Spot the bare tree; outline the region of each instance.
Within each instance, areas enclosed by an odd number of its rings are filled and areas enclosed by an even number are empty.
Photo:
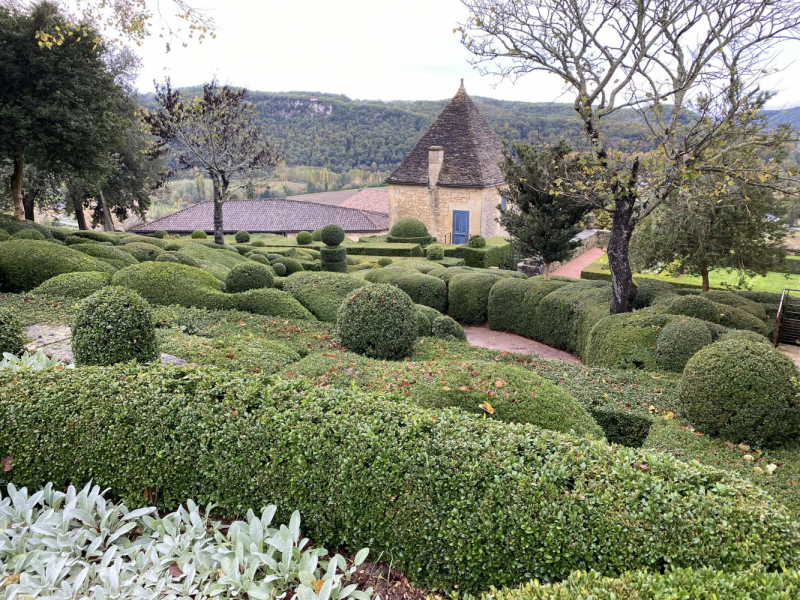
[[[797,39],[800,32],[800,2],[789,0],[461,0],[470,11],[470,19],[461,25],[462,41],[484,73],[491,72],[512,79],[538,71],[559,77],[574,100],[574,109],[582,121],[588,147],[581,179],[562,183],[572,192],[581,192],[589,203],[614,216],[608,248],[613,285],[612,313],[631,311],[636,291],[628,258],[629,241],[636,225],[674,192],[705,172],[716,172],[745,184],[761,185],[758,174],[730,167],[724,156],[745,147],[765,147],[798,139],[790,127],[762,130],[755,115],[770,96],[758,91],[758,81],[772,69],[780,41]],[[603,135],[604,119],[625,108],[639,112],[657,148],[651,153],[622,153],[609,145]]]
[[[202,169],[207,173],[213,185],[215,243],[223,244],[223,224],[222,205],[229,196],[229,187],[233,179],[242,177],[254,170],[275,166],[282,155],[264,139],[262,129],[253,124],[257,113],[255,106],[246,100],[247,89],[235,90],[228,86],[221,86],[215,81],[205,84],[199,97],[183,100],[179,91],[172,89],[168,79],[164,86],[156,84],[156,101],[158,106],[151,110],[144,109],[142,115],[143,122],[155,140],[150,152],[151,157],[158,157],[171,151],[175,152],[178,165],[183,169]]]

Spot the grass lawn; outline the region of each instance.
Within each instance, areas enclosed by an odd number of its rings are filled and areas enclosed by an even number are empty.
[[[751,291],[781,293],[785,288],[800,289],[800,275],[783,273],[768,272],[766,276],[757,276],[747,280]],[[700,277],[686,275],[679,277],[673,277],[663,274],[636,274],[636,277],[645,277],[667,282],[679,287],[694,288],[701,288],[702,282]],[[609,271],[607,254],[604,254],[582,271],[581,278],[586,279],[605,279],[610,280],[611,276]],[[736,284],[737,276],[724,270],[715,270],[710,273],[710,288],[725,289]]]

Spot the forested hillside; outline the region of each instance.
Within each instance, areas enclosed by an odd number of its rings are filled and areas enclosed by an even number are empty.
[[[280,93],[251,92],[251,97],[259,109],[262,123],[272,140],[285,145],[287,164],[323,167],[338,173],[352,169],[371,169],[373,161],[379,171],[391,170],[401,162],[449,100],[390,102],[352,100],[342,95],[301,92]],[[530,103],[472,97],[495,131],[505,140],[525,140],[534,143],[541,139],[557,139],[562,136],[580,138],[580,124],[570,103]],[[640,116],[631,109],[612,115],[606,122],[606,135],[613,145],[625,150],[646,149],[650,147],[646,128]],[[800,125],[800,107],[785,111],[774,111],[774,123],[788,121]]]

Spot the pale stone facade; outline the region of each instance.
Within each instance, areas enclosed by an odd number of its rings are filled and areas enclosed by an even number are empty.
[[[469,211],[469,235],[481,234],[485,237],[505,235],[497,220],[499,213],[497,207],[501,202],[499,187],[477,188],[389,184],[389,210],[390,226],[400,219],[409,217],[418,219],[426,225],[430,234],[440,242],[451,242],[453,229],[453,210]]]

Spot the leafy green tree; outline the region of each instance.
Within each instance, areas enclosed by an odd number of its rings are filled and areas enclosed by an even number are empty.
[[[571,240],[583,229],[581,221],[592,208],[581,197],[554,189],[555,182],[568,176],[569,168],[575,168],[575,160],[568,158],[573,148],[563,140],[554,146],[538,149],[526,143],[513,143],[510,150],[507,144],[504,150],[504,160],[500,165],[509,188],[501,190],[501,195],[506,201],[506,206],[498,220],[501,226],[510,234],[521,251],[528,256],[540,256],[544,262],[544,279],[550,280],[550,264],[568,260],[579,243]]]
[[[256,109],[247,99],[247,90],[235,90],[228,86],[219,86],[216,80],[204,85],[201,96],[184,100],[179,91],[172,89],[169,79],[166,84],[156,86],[156,107],[142,111],[143,123],[155,139],[149,154],[155,158],[174,152],[181,169],[204,169],[213,183],[215,243],[224,244],[222,204],[229,198],[229,187],[233,179],[242,178],[256,170],[275,166],[281,158],[280,153],[267,142],[260,127],[254,125]]]
[[[85,177],[95,177],[106,168],[108,148],[120,139],[126,123],[115,112],[116,85],[103,60],[106,48],[88,24],[70,25],[55,3],[43,2],[26,11],[16,7],[0,7],[0,96],[0,156],[12,162],[11,191],[16,219],[24,220],[23,185],[25,163],[31,163],[43,171],[56,174],[68,173]],[[56,33],[64,38],[48,49],[43,49],[42,32]]]

